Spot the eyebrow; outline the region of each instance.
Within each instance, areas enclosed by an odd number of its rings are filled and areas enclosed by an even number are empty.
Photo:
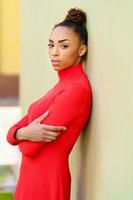
[[[61,43],[65,41],[71,41],[68,39],[62,39],[64,40],[60,40],[57,42]],[[49,38],[49,42],[52,42],[53,44],[54,41],[50,39]]]

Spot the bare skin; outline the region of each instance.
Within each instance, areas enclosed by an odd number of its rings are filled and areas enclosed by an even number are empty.
[[[87,49],[87,46],[81,42],[79,38],[76,34],[72,29],[67,27],[63,27],[59,26],[60,27],[56,27],[52,32],[49,39],[49,45],[48,43],[49,49],[49,55],[50,59],[55,71],[58,71],[63,70],[72,66],[78,64],[82,62],[82,56],[86,53]]]
[[[82,62],[82,56],[86,53],[87,49],[87,46],[81,42],[79,38],[76,34],[71,28],[59,26],[52,30],[51,34],[50,35],[49,42],[48,47],[49,45],[49,56],[53,67],[55,71],[58,71],[63,70],[72,66],[78,64]],[[48,113],[44,113],[43,115],[36,119],[26,127],[21,128],[17,130],[15,135],[16,139],[20,140],[26,140],[36,142],[51,142],[61,135],[60,134],[64,132],[66,127],[58,126],[51,126],[39,123],[48,115]]]
[[[66,130],[67,128],[63,126],[56,126],[41,124],[40,122],[44,119],[46,118],[49,113],[49,112],[44,113],[44,114],[37,118],[28,125],[28,126],[18,129],[15,135],[16,139],[20,141],[24,140],[28,140],[34,142],[51,142],[57,138],[61,133],[62,132]]]

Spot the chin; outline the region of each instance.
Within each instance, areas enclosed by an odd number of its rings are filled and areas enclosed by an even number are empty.
[[[58,65],[57,65],[53,65],[54,70],[59,71],[64,69],[60,66]]]
[[[53,67],[55,71],[59,71],[60,69],[60,67],[58,66],[54,66],[53,64]]]

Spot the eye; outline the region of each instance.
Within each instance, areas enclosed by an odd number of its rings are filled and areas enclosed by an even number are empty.
[[[64,49],[69,47],[70,46],[63,44],[65,45],[61,45],[61,48]]]
[[[54,47],[54,45],[50,43],[48,45],[49,49],[50,48]]]

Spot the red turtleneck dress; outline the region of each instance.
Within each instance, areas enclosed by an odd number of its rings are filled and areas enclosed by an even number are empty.
[[[88,121],[90,112],[92,95],[91,94],[91,89],[89,81],[83,69],[82,63],[63,70],[58,71],[59,80],[55,86],[43,96],[38,100],[31,104],[26,115],[22,119],[9,129],[7,136],[8,142],[13,145],[18,145],[20,150],[22,154],[22,161],[20,170],[20,174],[17,185],[15,195],[15,200],[70,200],[71,182],[71,176],[69,168],[69,155],[80,133],[84,126]],[[14,138],[14,134],[17,129],[26,126],[30,123],[35,119],[48,110],[50,111],[48,115],[41,123],[52,125],[62,125],[67,127],[67,130],[60,135],[57,139],[51,142],[44,142],[18,141]]]

